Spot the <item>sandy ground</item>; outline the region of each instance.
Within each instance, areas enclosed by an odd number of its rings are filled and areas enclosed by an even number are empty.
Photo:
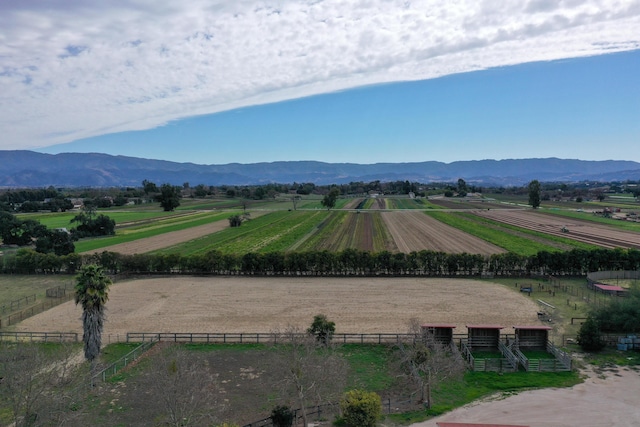
[[[589,377],[585,382],[568,389],[546,389],[529,391],[505,398],[494,397],[493,399],[478,401],[428,421],[411,425],[414,427],[437,427],[437,422],[478,423],[490,423],[536,427],[640,427],[640,409],[638,396],[640,392],[640,372],[627,369],[622,369],[617,372],[608,372],[604,375],[598,375],[592,372],[588,373]]]
[[[466,333],[465,324],[504,324],[506,333],[513,333],[512,325],[539,325],[536,303],[520,293],[501,285],[464,279],[386,278],[303,278],[171,277],[124,281],[112,285],[107,304],[107,317],[103,336],[106,343],[121,338],[128,332],[268,332],[291,325],[306,328],[316,314],[323,313],[336,323],[336,333],[402,333],[407,331],[409,319],[416,318],[424,323],[451,323],[457,325],[455,333]],[[22,331],[48,331],[81,332],[81,309],[70,301],[17,324],[16,329]]]

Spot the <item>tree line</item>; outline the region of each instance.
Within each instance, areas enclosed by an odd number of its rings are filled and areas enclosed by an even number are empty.
[[[576,249],[564,252],[550,252],[542,251],[530,256],[507,253],[488,255],[462,253],[458,254],[424,250],[410,253],[372,252],[350,249],[339,252],[321,251],[230,254],[214,250],[205,253],[189,255],[173,254],[141,254],[127,255],[106,251],[92,255],[40,253],[28,248],[23,248],[13,253],[4,254],[1,261],[1,273],[8,274],[75,273],[82,265],[97,264],[110,274],[126,273],[137,274],[175,274],[309,276],[440,276],[477,277],[487,274],[499,276],[554,275],[584,276],[587,272],[606,270],[640,270],[640,249],[600,249],[588,250]]]

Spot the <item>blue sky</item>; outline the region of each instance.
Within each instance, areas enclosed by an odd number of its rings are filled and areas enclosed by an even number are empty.
[[[181,4],[117,0],[106,6],[56,0],[0,3],[0,131],[0,149],[29,149],[45,152],[96,152],[203,164],[246,163],[287,160],[312,160],[355,163],[444,161],[544,157],[640,161],[640,1],[587,1],[536,0],[527,2],[471,1],[455,3],[443,1],[282,1],[272,4],[250,0],[185,2]]]

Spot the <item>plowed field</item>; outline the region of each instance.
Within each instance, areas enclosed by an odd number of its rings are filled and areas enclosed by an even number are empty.
[[[454,253],[489,254],[506,252],[504,249],[442,223],[420,212],[386,212],[380,213],[388,229],[400,252],[408,253],[412,251],[429,250]]]
[[[173,277],[123,281],[112,285],[107,304],[107,318],[104,329],[104,342],[114,341],[129,332],[267,332],[290,325],[306,328],[316,314],[323,313],[336,323],[336,333],[402,333],[407,331],[409,320],[414,317],[425,323],[449,323],[457,325],[456,333],[466,333],[465,325],[487,323],[504,325],[507,329],[516,324],[531,325],[540,324],[537,315],[538,308],[534,300],[510,288],[488,282],[463,279],[385,278],[308,278]],[[82,333],[81,308],[71,301],[25,320],[15,327],[21,331],[66,331]]]
[[[640,248],[640,233],[620,230],[593,222],[561,217],[527,210],[484,210],[472,212],[479,216],[544,233],[571,239],[612,249],[617,248]],[[562,227],[566,227],[570,231],[566,233],[561,231]]]

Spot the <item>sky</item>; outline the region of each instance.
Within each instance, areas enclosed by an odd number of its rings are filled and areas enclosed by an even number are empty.
[[[442,161],[550,157],[590,160],[640,160],[640,0],[536,0],[524,1],[476,0],[291,0],[269,1],[241,0],[193,0],[182,2],[150,0],[1,0],[0,11],[0,150],[33,150],[46,153],[93,152],[203,164],[249,163],[294,160],[360,163]]]

